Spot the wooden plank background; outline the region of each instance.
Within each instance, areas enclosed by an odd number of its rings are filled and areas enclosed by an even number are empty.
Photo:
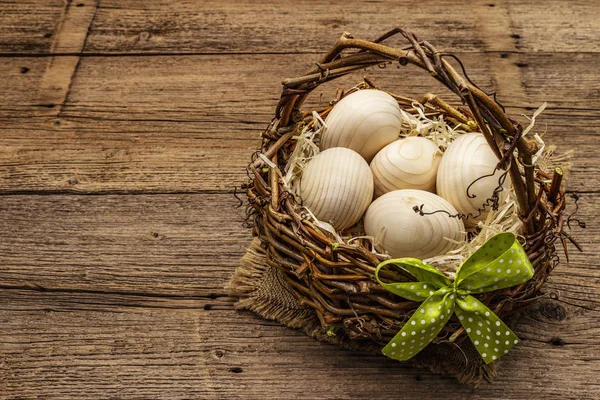
[[[475,399],[600,398],[600,277],[597,251],[600,168],[596,147],[600,114],[600,24],[600,3],[593,1],[476,0],[381,1],[265,1],[22,0],[0,2],[0,336],[0,399],[57,398],[274,398],[471,398]],[[378,357],[344,351],[234,309],[223,288],[250,239],[231,189],[245,180],[244,167],[277,103],[281,79],[304,72],[345,30],[370,39],[399,24],[462,58],[474,80],[487,90],[495,91],[513,114],[530,114],[545,100],[549,105],[538,126],[548,142],[577,153],[568,188],[580,195],[581,215],[588,225],[576,235],[587,251],[561,264],[544,289],[559,300],[544,299],[528,310],[516,332],[523,340],[503,361],[497,382],[476,389]],[[441,89],[423,76],[392,67],[366,71],[385,89],[414,96]],[[336,86],[348,86],[360,79],[360,74],[321,88],[309,104],[332,97]]]

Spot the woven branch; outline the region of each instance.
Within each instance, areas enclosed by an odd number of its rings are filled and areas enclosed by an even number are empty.
[[[419,304],[388,293],[374,279],[375,267],[383,260],[357,241],[351,245],[338,243],[332,235],[319,229],[300,212],[301,199],[286,189],[276,171],[266,164],[276,165],[281,171],[295,144],[293,137],[301,128],[312,124],[311,112],[304,114],[299,110],[309,93],[321,84],[366,67],[393,62],[403,65],[411,64],[425,71],[455,94],[466,108],[454,108],[434,95],[427,95],[421,102],[427,106],[427,111],[464,125],[466,130],[482,132],[498,160],[498,169],[508,169],[523,225],[524,247],[535,269],[534,278],[518,287],[477,295],[479,299],[502,318],[515,313],[538,297],[542,286],[558,261],[555,240],[573,239],[564,232],[566,200],[561,186],[563,177],[559,170],[552,177],[532,164],[532,156],[538,150],[536,143],[522,137],[523,128],[515,118],[506,114],[503,107],[468,79],[465,73],[459,74],[446,58],[455,56],[440,53],[428,42],[419,41],[415,35],[401,28],[396,28],[374,41],[359,40],[345,33],[314,67],[302,76],[284,80],[282,93],[272,122],[264,132],[260,158],[256,153],[248,169],[250,183],[244,186],[248,197],[248,217],[253,220],[253,232],[265,244],[267,265],[280,269],[299,302],[314,309],[324,329],[357,341],[368,340],[383,345],[393,337],[416,309]],[[454,316],[436,338],[433,343],[453,342],[460,347],[466,337],[458,320]],[[410,43],[406,48],[398,49],[386,46],[381,42],[399,33]],[[413,100],[395,96],[401,108],[411,112]],[[411,276],[387,272],[395,281],[411,281]],[[317,111],[324,118],[331,108]]]

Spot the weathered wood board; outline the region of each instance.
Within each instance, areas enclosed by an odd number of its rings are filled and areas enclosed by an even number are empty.
[[[415,6],[400,1],[390,2],[349,0],[342,2],[208,1],[27,0],[0,2],[0,315],[0,399],[55,398],[262,398],[284,398],[589,399],[600,398],[600,260],[594,244],[600,241],[597,139],[600,113],[599,42],[600,3],[591,1],[472,0],[468,1],[426,0]],[[343,351],[249,314],[235,311],[223,288],[251,238],[231,189],[246,180],[245,166],[277,104],[281,79],[302,73],[345,31],[370,39],[397,25],[407,26],[442,49],[458,54],[474,80],[487,91],[495,91],[513,114],[530,114],[545,101],[549,103],[536,128],[550,144],[577,151],[568,188],[581,196],[579,214],[588,227],[575,232],[586,253],[570,252],[570,263],[561,263],[544,289],[559,300],[544,299],[526,312],[516,332],[524,341],[503,359],[499,379],[476,389],[378,357]],[[423,76],[392,65],[364,71],[385,89],[417,97],[440,88]],[[306,105],[311,108],[329,100],[337,86],[348,88],[362,78],[360,73],[320,88]]]

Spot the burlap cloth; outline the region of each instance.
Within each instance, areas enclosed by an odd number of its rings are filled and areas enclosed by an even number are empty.
[[[309,336],[317,340],[341,346],[349,350],[380,353],[381,347],[375,343],[362,341],[360,342],[352,341],[342,334],[330,335],[322,327],[312,308],[300,305],[290,290],[282,272],[267,265],[264,251],[259,240],[255,237],[227,286],[229,295],[236,298],[236,309],[253,311],[263,318],[277,321],[288,327],[301,330]],[[462,383],[478,385],[483,380],[492,381],[497,373],[499,361],[486,365],[468,340],[463,340],[460,345],[447,343],[431,344],[408,362],[418,368],[428,369],[437,374],[454,376]]]

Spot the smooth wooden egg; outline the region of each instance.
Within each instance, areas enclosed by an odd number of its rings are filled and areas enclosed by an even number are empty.
[[[351,149],[359,153],[368,162],[385,146],[398,138],[402,120],[402,115],[397,102],[390,94],[374,89],[365,89],[353,93],[340,100],[329,113],[325,121],[326,127],[321,137],[320,150],[337,147],[343,147]]]
[[[375,237],[380,249],[386,251],[394,258],[409,257],[424,259],[445,254],[457,246],[447,238],[459,241],[463,239],[464,226],[460,218],[452,218],[446,213],[456,214],[456,210],[444,199],[432,193],[421,190],[406,189],[389,192],[376,199],[369,207],[365,215],[364,224],[366,234]],[[441,210],[448,213],[441,212],[429,215],[421,215],[415,212],[413,207],[422,205],[424,212],[431,212]]]
[[[300,183],[300,194],[305,205],[319,220],[330,223],[337,230],[343,230],[357,223],[363,215],[372,200],[373,192],[373,178],[369,167],[365,160],[355,151],[345,148],[338,147],[325,150],[310,160],[303,171]]]
[[[443,154],[433,141],[422,137],[409,137],[392,142],[377,153],[370,165],[374,177],[375,197],[391,191],[401,189],[416,189],[435,192],[436,179],[438,167]]]
[[[437,178],[437,193],[451,204],[462,214],[468,214],[477,215],[487,199],[491,197],[495,189],[499,184],[499,179],[504,171],[496,171],[495,175],[476,180],[482,177],[491,174],[499,161],[490,148],[482,133],[466,133],[455,139],[448,147],[440,163]],[[467,227],[475,226],[477,222],[486,219],[489,208],[477,218],[468,218],[463,221]],[[501,202],[505,199],[510,186],[510,180],[507,176],[503,186],[504,190],[500,194]],[[469,187],[469,194],[476,197],[471,198],[466,194]]]

